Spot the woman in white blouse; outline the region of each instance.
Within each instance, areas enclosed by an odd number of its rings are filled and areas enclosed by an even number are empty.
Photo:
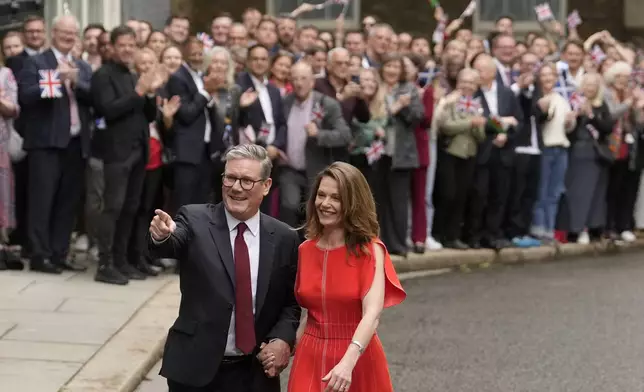
[[[554,242],[554,232],[559,200],[565,189],[565,177],[568,165],[568,148],[570,144],[566,133],[573,131],[576,124],[576,116],[567,100],[554,90],[558,74],[555,65],[551,63],[545,63],[538,74],[543,96],[537,101],[537,119],[543,123],[543,142],[544,146],[541,157],[541,167],[538,197],[533,213],[533,219],[531,231],[534,236],[545,242]]]

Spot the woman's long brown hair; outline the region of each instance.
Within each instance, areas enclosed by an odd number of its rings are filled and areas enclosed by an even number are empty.
[[[350,252],[356,256],[369,254],[368,246],[374,238],[379,237],[379,227],[373,195],[367,181],[361,172],[352,165],[341,162],[335,162],[318,174],[307,203],[305,230],[307,239],[315,240],[321,238],[323,231],[323,227],[319,220],[315,203],[318,191],[322,178],[329,177],[337,182],[341,204],[342,225],[345,231],[345,244]]]

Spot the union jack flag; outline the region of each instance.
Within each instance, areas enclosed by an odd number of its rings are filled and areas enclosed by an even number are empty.
[[[472,16],[477,7],[477,3],[476,0],[471,0],[467,7],[466,8],[461,15],[461,19]]]
[[[63,97],[62,87],[63,85],[60,79],[58,71],[53,70],[39,70],[40,79],[39,80],[39,85],[41,92],[41,98],[59,98]]]
[[[582,95],[576,92],[573,92],[570,97],[569,101],[572,109],[574,111],[578,111],[585,102],[587,100]]]
[[[384,144],[381,140],[374,140],[366,152],[366,156],[368,161],[368,164],[371,165],[380,159],[383,154],[385,149]]]
[[[471,97],[461,97],[458,102],[456,106],[457,111],[462,112],[468,114],[474,114],[478,113],[478,112],[481,107],[481,105],[478,99],[474,99]]]
[[[197,40],[199,40],[204,45],[204,49],[210,49],[214,47],[214,40],[207,34],[203,32],[201,32],[196,35]]]
[[[312,113],[313,118],[312,122],[320,122],[323,120],[324,114],[323,108],[320,102],[317,102],[313,108]]]
[[[266,140],[267,140],[270,133],[270,127],[268,124],[264,123],[263,122],[259,130],[259,136],[258,134],[259,139]]]
[[[602,50],[600,46],[596,45],[594,45],[590,53],[591,59],[597,64],[599,64],[607,57],[603,50]]]
[[[567,18],[567,22],[569,29],[573,29],[582,24],[582,20],[577,10],[574,10]]]
[[[554,16],[551,9],[549,4],[548,3],[544,3],[538,5],[534,8],[539,22],[547,21],[555,18],[554,17]]]

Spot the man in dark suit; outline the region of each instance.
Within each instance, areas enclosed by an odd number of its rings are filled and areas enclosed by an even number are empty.
[[[175,210],[184,205],[206,203],[212,191],[213,163],[212,158],[219,152],[215,146],[221,137],[215,136],[223,134],[223,123],[216,121],[219,117],[211,118],[211,109],[214,105],[214,99],[206,89],[201,71],[203,60],[203,44],[194,37],[189,37],[183,48],[185,63],[170,77],[166,86],[169,96],[179,96],[181,100],[181,105],[174,118],[173,128],[174,140],[174,188],[173,199]]]
[[[19,78],[19,95],[24,114],[22,126],[25,132],[24,147],[29,153],[28,235],[31,253],[31,269],[48,273],[60,273],[63,269],[84,270],[81,266],[74,265],[66,261],[70,238],[83,189],[83,174],[90,143],[90,109],[92,102],[90,91],[91,69],[84,61],[71,58],[71,50],[74,46],[79,29],[78,21],[68,14],[55,20],[52,32],[52,46],[49,50],[26,59]],[[47,82],[47,73],[51,84],[59,83],[57,88],[42,87],[40,83]],[[57,71],[60,80],[54,80],[53,71]]]
[[[98,220],[97,235],[99,254],[99,267],[95,277],[96,281],[113,284],[127,284],[130,279],[145,279],[145,275],[126,261],[126,250],[140,201],[145,175],[145,169],[148,159],[149,124],[156,116],[155,92],[163,82],[163,77],[155,69],[138,77],[129,70],[134,60],[134,54],[137,48],[135,32],[129,26],[119,26],[112,30],[110,38],[113,49],[111,60],[94,73],[91,85],[97,117],[104,117],[106,128],[102,133],[102,151],[104,179],[103,199],[105,204]]]
[[[196,391],[280,392],[279,372],[287,366],[294,343],[301,311],[294,296],[299,240],[297,233],[285,224],[258,211],[261,201],[269,192],[272,182],[270,176],[272,164],[265,149],[252,143],[234,147],[225,155],[226,165],[223,178],[223,202],[217,205],[207,204],[182,206],[174,220],[163,211],[157,210],[150,227],[150,252],[158,258],[177,258],[181,264],[180,275],[182,294],[179,316],[169,331],[160,374],[167,378],[171,392]]]
[[[514,147],[516,131],[523,120],[523,114],[515,95],[510,88],[505,87],[496,81],[497,67],[492,57],[483,53],[474,58],[472,62],[474,68],[480,73],[480,88],[476,95],[481,101],[485,117],[496,117],[502,121],[503,130],[495,128],[489,122],[486,126],[486,140],[480,144],[477,154],[477,167],[474,182],[470,196],[468,218],[466,222],[469,244],[473,248],[479,248],[483,245],[490,248],[499,249],[507,247],[511,245],[502,231],[507,203],[511,184],[511,169],[514,163],[515,154]]]
[[[283,150],[286,145],[286,124],[281,96],[279,89],[268,82],[267,75],[269,68],[269,51],[264,46],[257,44],[248,49],[247,66],[249,72],[244,72],[239,75],[237,82],[245,94],[241,96],[240,109],[240,127],[246,127],[251,126],[254,133],[251,137],[255,143],[265,147],[273,160],[279,157],[278,150]]]
[[[270,66],[269,50],[264,46],[257,44],[249,48],[247,58],[247,66],[248,72],[241,73],[238,77],[237,83],[243,92],[240,101],[240,126],[245,129],[246,141],[260,145],[266,148],[271,159],[275,162],[286,148],[287,134],[287,129],[281,96],[279,89],[269,83],[267,76]],[[272,193],[263,201],[262,212],[268,212]]]

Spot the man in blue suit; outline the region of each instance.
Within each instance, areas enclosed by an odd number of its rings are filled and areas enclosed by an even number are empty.
[[[81,60],[72,58],[71,52],[79,33],[79,23],[72,15],[66,15],[56,19],[53,24],[51,49],[25,59],[19,78],[19,96],[22,108],[23,115],[24,147],[29,153],[28,179],[28,236],[31,253],[31,269],[37,271],[58,274],[65,270],[81,270],[85,268],[66,261],[70,238],[83,189],[84,169],[90,146],[91,101],[90,86],[92,71],[90,66]]]

